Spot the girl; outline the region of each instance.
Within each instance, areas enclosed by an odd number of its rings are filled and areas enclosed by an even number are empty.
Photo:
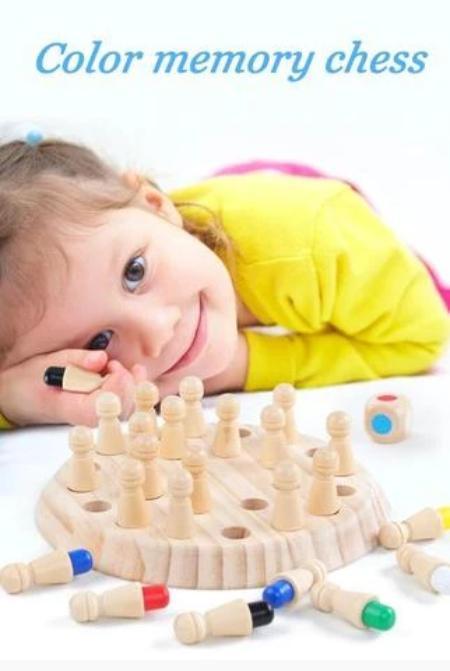
[[[29,143],[15,140],[0,147],[0,426],[46,423],[95,424],[95,396],[108,389],[121,396],[124,418],[131,412],[134,384],[147,377],[159,385],[161,396],[177,392],[180,379],[193,374],[203,378],[206,392],[271,389],[281,381],[307,387],[425,372],[441,353],[450,333],[450,317],[423,264],[399,241],[355,190],[340,180],[258,172],[215,177],[165,195],[155,183],[132,172],[121,175],[84,146],[53,140]],[[86,395],[66,392],[44,385],[43,376],[46,367],[71,363],[96,372],[109,373],[101,390]],[[284,326],[284,334],[274,334],[251,326]]]

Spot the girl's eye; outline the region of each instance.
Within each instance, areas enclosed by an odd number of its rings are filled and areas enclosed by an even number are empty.
[[[131,292],[134,292],[145,277],[146,269],[146,262],[144,256],[139,256],[131,259],[127,264],[125,268],[122,281],[124,288]]]
[[[92,350],[105,350],[108,346],[113,334],[112,330],[105,330],[96,335],[89,343],[87,346],[87,349]]]

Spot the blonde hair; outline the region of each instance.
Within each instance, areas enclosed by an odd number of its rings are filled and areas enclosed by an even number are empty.
[[[19,140],[0,145],[0,368],[18,336],[21,309],[28,305],[35,313],[34,323],[41,318],[45,310],[44,296],[50,288],[49,275],[41,272],[44,265],[50,266],[54,256],[65,257],[61,236],[73,226],[73,231],[97,223],[101,213],[108,210],[125,208],[131,204],[140,186],[133,188],[123,180],[119,171],[107,163],[85,146],[56,139],[47,139],[33,146]],[[231,267],[233,254],[232,245],[221,225],[218,215],[207,208],[193,203],[174,202],[182,217],[184,228],[211,249]],[[183,216],[182,211],[189,208],[190,216]],[[155,182],[146,176],[148,182],[159,189]]]

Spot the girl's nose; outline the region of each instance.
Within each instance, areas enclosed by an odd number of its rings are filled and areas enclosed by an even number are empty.
[[[152,309],[148,314],[142,314],[140,319],[139,334],[139,344],[143,358],[158,359],[164,348],[174,336],[176,326],[181,318],[181,310],[176,306],[166,306]]]

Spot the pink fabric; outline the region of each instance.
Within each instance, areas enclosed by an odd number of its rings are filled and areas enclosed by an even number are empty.
[[[332,177],[308,165],[289,162],[283,162],[264,160],[254,160],[247,162],[230,165],[222,168],[213,173],[213,176],[240,174],[261,170],[273,170],[292,175],[315,178],[330,178]],[[441,281],[436,272],[416,251],[417,256],[426,267],[448,311],[450,311],[450,288],[445,286]],[[347,180],[342,180],[351,186],[351,188],[358,192],[369,202],[365,195],[361,192],[357,186]]]
[[[299,164],[291,162],[283,162],[264,160],[254,160],[252,161],[226,166],[213,173],[214,176],[237,174],[244,174],[250,172],[261,170],[273,170],[292,175],[316,178],[332,178],[332,177],[310,166],[303,164]],[[343,181],[350,185],[352,189],[358,192],[367,200],[366,196],[362,193],[358,187],[350,181],[339,178],[340,181]]]

